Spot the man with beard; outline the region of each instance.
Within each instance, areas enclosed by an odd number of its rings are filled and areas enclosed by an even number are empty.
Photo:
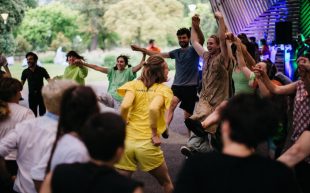
[[[199,22],[200,24],[200,19],[198,15],[194,15],[192,18],[192,28],[191,41],[196,52],[204,59],[204,63],[202,73],[202,91],[201,89],[199,100],[193,115],[189,118],[185,120],[185,123],[188,128],[192,127],[193,120],[203,121],[208,116],[225,100],[232,96],[232,79],[233,61],[229,54],[227,47],[225,34],[226,28],[223,16],[220,12],[216,12],[214,17],[218,20],[219,26],[219,37],[215,35],[210,36],[207,41],[207,51],[201,46],[198,40],[197,31],[200,31]],[[205,131],[209,132],[202,136],[197,136],[192,133],[186,146],[181,146],[181,153],[187,156],[191,155],[193,152],[208,152],[213,150],[213,146],[211,144],[211,139],[215,134],[218,125],[212,125],[212,127],[208,127]]]
[[[25,81],[28,80],[28,85],[29,93],[28,97],[29,107],[37,117],[37,109],[39,105],[39,115],[41,116],[45,114],[46,110],[41,92],[41,90],[44,84],[43,82],[43,78],[45,78],[48,82],[50,79],[50,77],[45,68],[41,67],[37,65],[38,57],[35,53],[29,51],[26,55],[27,62],[28,64],[28,68],[24,70],[23,70],[22,74],[21,79],[22,84],[24,85]]]
[[[181,48],[176,49],[166,53],[159,53],[160,57],[175,59],[176,70],[174,80],[171,88],[173,92],[174,96],[171,102],[171,105],[169,109],[166,117],[167,129],[162,135],[164,138],[168,138],[168,128],[173,118],[174,110],[181,101],[180,108],[184,109],[184,119],[190,117],[193,113],[196,101],[198,100],[197,94],[198,78],[198,72],[199,56],[196,52],[194,48],[190,44],[190,30],[186,28],[180,28],[176,33],[178,40],[179,44]],[[132,49],[135,51],[140,51],[149,55],[159,54],[158,53],[150,51],[144,48],[135,45],[131,45]],[[203,35],[200,29],[197,32],[197,38],[200,45],[203,45],[204,40]]]

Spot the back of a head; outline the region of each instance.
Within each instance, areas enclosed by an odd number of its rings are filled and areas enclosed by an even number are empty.
[[[123,119],[119,115],[112,113],[104,113],[100,114],[97,114],[91,117],[86,123],[81,132],[81,137],[85,144],[87,148],[90,155],[93,159],[105,161],[111,161],[114,157],[118,148],[120,147],[124,147],[125,133],[125,129],[126,125]]]
[[[228,121],[229,123],[231,132],[230,135],[231,140],[245,145],[249,147],[255,147],[261,142],[268,139],[275,131],[278,124],[278,117],[275,109],[273,105],[269,100],[265,98],[261,98],[257,95],[251,94],[241,94],[235,96],[229,100],[228,104],[223,110],[221,114],[222,121]]]
[[[98,105],[97,98],[92,88],[85,86],[76,86],[69,88],[64,92],[61,103],[59,123],[58,128],[59,132],[63,133],[67,133],[73,131],[78,133],[85,123],[88,118],[94,114],[99,113],[99,109]]]
[[[9,78],[5,77],[0,79],[0,121],[2,121],[8,118],[10,113],[8,102],[12,102],[10,101],[16,96],[18,92],[22,91],[23,86],[22,85],[20,81],[14,78]]]
[[[154,83],[161,83],[166,81],[164,69],[165,60],[159,55],[153,55],[149,57],[144,65],[144,67],[140,78],[144,83],[147,88],[151,87]]]
[[[22,91],[23,87],[20,81],[14,78],[5,77],[1,79],[0,80],[0,100],[7,102],[9,102],[17,93],[18,92]]]
[[[53,113],[58,114],[60,113],[60,106],[63,94],[65,91],[67,89],[71,87],[79,85],[77,83],[71,80],[50,80],[49,83],[42,88],[42,94],[45,105],[48,111]]]

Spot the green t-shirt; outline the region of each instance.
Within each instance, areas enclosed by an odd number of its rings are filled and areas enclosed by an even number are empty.
[[[113,67],[108,69],[108,81],[109,79],[108,93],[116,100],[120,102],[122,101],[123,97],[122,97],[117,93],[117,89],[121,86],[125,84],[126,82],[134,80],[136,77],[136,73],[134,73],[132,72],[132,68],[127,68],[122,71],[118,70],[114,70],[114,68]]]
[[[66,67],[63,77],[63,79],[67,79],[74,80],[78,83],[82,85],[86,84],[85,83],[85,79],[88,73],[88,69],[87,68],[83,66],[79,67],[75,65],[68,65],[70,66]]]
[[[241,71],[239,72],[233,71],[232,76],[232,78],[234,82],[235,91],[234,95],[236,95],[240,93],[254,93],[254,89],[249,86],[248,84],[249,80],[246,77]]]

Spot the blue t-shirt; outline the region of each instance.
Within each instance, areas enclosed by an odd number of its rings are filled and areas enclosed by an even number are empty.
[[[198,72],[199,56],[196,52],[193,47],[192,48],[191,46],[186,49],[181,49],[183,48],[176,49],[170,52],[169,53],[170,58],[175,59],[176,71],[174,79],[173,85],[182,86],[194,86],[198,85]]]

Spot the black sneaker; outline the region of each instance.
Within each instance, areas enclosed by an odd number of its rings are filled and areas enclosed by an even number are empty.
[[[207,133],[203,128],[200,121],[191,119],[190,118],[186,118],[184,122],[187,128],[195,134],[196,136],[200,137],[204,137],[208,134]]]
[[[169,135],[167,127],[166,130],[161,134],[163,138],[167,139],[168,137],[169,139]]]
[[[180,150],[183,155],[187,157],[191,157],[189,156],[193,155],[193,152],[192,151],[189,147],[185,146],[181,146]]]

